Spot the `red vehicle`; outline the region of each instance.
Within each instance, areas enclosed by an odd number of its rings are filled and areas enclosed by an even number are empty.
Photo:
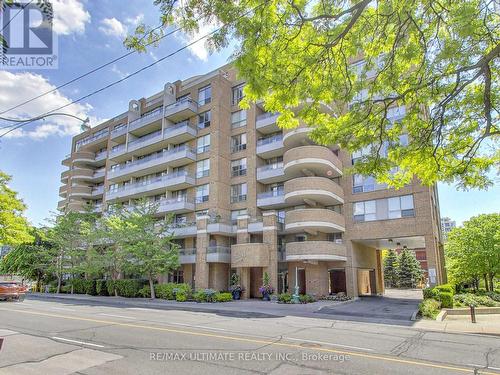
[[[8,301],[10,300],[19,301],[23,301],[25,298],[27,290],[27,287],[23,286],[16,282],[0,282],[0,300],[4,300]]]

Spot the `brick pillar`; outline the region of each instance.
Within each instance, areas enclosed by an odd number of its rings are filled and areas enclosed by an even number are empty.
[[[209,245],[209,236],[207,232],[208,216],[202,216],[197,218],[197,224],[196,263],[195,289],[204,289],[209,287],[209,263],[207,263],[207,248]]]
[[[376,273],[376,277],[377,284],[376,286],[378,295],[379,294],[384,294],[385,292],[384,280],[383,273],[382,257],[381,255],[382,251],[377,249],[376,252],[376,260],[377,266],[375,271]]]
[[[247,215],[239,215],[237,219],[237,244],[245,243],[249,243],[250,241],[250,235],[248,232],[248,222],[249,216]]]
[[[248,267],[241,267],[243,268],[238,268],[238,273],[240,277],[240,281],[241,285],[244,289],[244,291],[242,294],[241,298],[244,299],[248,299],[250,296],[251,287],[250,280],[251,282],[250,274],[251,269]]]
[[[194,285],[192,285],[193,273],[193,264],[184,264],[182,267],[183,271],[184,283],[186,283],[190,285],[192,287],[194,287]]]
[[[271,285],[277,290],[278,286],[278,238],[277,240],[278,232],[278,226],[277,215],[276,211],[267,211],[263,213],[263,243],[269,244],[269,262],[268,266],[264,268],[264,272],[269,273]]]

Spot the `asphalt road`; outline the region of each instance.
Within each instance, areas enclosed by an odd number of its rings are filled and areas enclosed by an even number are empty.
[[[0,374],[124,374],[241,374],[252,373],[275,374],[472,374],[500,374],[500,338],[496,336],[451,334],[417,330],[412,328],[368,323],[286,316],[282,317],[245,317],[203,312],[152,309],[64,303],[57,301],[28,300],[22,303],[0,303],[0,338],[4,338],[0,356]]]

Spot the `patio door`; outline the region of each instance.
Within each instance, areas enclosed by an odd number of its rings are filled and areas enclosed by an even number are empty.
[[[344,269],[334,269],[329,271],[330,281],[330,293],[334,294],[339,293],[346,293],[346,274]]]

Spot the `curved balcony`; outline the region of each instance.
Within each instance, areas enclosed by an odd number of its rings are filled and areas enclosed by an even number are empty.
[[[285,198],[285,203],[295,205],[318,203],[324,206],[343,204],[344,202],[343,196],[344,196],[342,188],[336,183],[328,178],[320,177],[299,177],[285,182],[284,186]]]
[[[314,209],[299,209],[286,212],[285,221],[285,231],[289,233],[294,233],[305,232],[309,233],[318,232],[328,233],[343,232],[345,231],[345,220],[344,216],[332,210],[326,209],[312,208]]]
[[[303,242],[291,242],[286,244],[286,261],[305,261],[309,260],[322,261],[346,261],[346,249],[345,245],[338,243],[327,241],[307,241]]]
[[[66,185],[64,185],[59,188],[59,196],[63,198],[66,198],[67,194],[68,186]]]
[[[72,162],[73,165],[82,164],[89,164],[94,162],[95,160],[95,154],[92,152],[80,151],[76,151],[78,152],[74,152],[71,156]]]
[[[68,211],[73,211],[78,212],[83,210],[85,206],[85,202],[83,201],[72,201],[67,204],[66,209]]]
[[[231,246],[231,267],[267,267],[269,264],[269,245],[265,243],[245,243],[241,244],[236,244]]]
[[[88,186],[73,186],[69,192],[68,195],[72,198],[88,198],[92,197],[92,188]]]
[[[57,207],[57,209],[62,211],[63,210],[64,210],[67,204],[67,203],[66,199],[59,201]]]
[[[77,168],[71,170],[71,178],[73,181],[78,180],[90,180],[94,177],[94,173],[95,171],[91,169],[87,169]]]
[[[309,135],[313,128],[303,125],[300,126],[295,128],[289,129],[284,130],[283,141],[284,147],[287,149],[303,146],[311,144],[311,140],[309,139]]]
[[[61,182],[63,183],[67,183],[67,180],[69,176],[70,176],[72,171],[70,170],[65,170],[65,171],[61,173]]]
[[[284,171],[286,176],[290,178],[297,177],[301,177],[305,175],[312,175],[330,177],[342,176],[342,164],[338,157],[329,149],[323,146],[311,145],[313,146],[303,146],[291,149],[285,152],[284,157]]]

